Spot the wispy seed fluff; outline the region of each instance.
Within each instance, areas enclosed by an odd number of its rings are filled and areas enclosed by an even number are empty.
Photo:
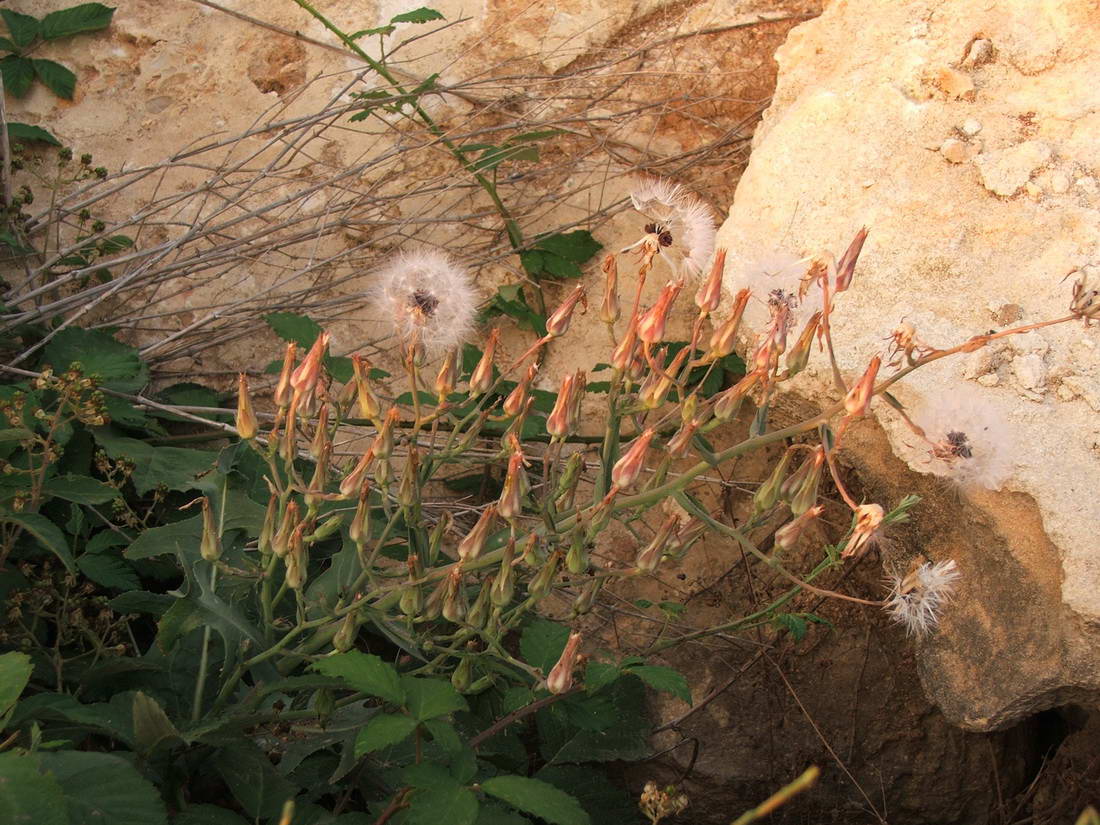
[[[886,601],[886,608],[894,620],[904,625],[908,635],[925,635],[937,626],[942,608],[954,596],[955,584],[961,575],[953,559],[935,563],[927,562],[919,565],[904,577],[890,577],[891,591]]]
[[[649,221],[645,227],[646,237],[654,237],[663,255],[671,251],[677,254],[690,274],[697,275],[701,273],[713,254],[716,229],[711,211],[701,200],[678,184],[659,178],[643,178],[637,182],[630,194],[633,208]]]
[[[381,318],[392,323],[397,335],[407,344],[419,341],[428,352],[437,353],[449,350],[462,343],[473,327],[479,298],[468,273],[444,253],[433,250],[402,251],[376,273],[376,283],[370,293]]]

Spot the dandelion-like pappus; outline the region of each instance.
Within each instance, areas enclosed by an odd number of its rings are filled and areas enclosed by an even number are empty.
[[[710,209],[698,198],[678,184],[659,178],[645,178],[630,193],[633,208],[649,220],[644,226],[644,236],[622,252],[648,244],[656,252],[674,252],[691,275],[700,275],[714,251],[715,227]]]
[[[904,625],[908,635],[925,635],[937,626],[942,607],[953,598],[956,582],[961,576],[954,559],[940,562],[914,564],[905,577],[893,577],[888,580],[892,587],[885,607],[894,620]]]

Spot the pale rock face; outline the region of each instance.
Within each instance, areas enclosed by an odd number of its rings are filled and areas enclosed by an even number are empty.
[[[835,0],[821,17],[795,28],[777,54],[780,70],[776,94],[754,138],[754,151],[716,245],[727,248],[726,284],[731,292],[749,283],[758,296],[799,276],[768,274],[757,262],[770,259],[798,260],[827,250],[838,256],[863,224],[871,229],[851,289],[839,296],[832,324],[841,370],[852,380],[904,317],[928,345],[947,348],[973,335],[1066,315],[1073,272],[1100,265],[1100,204],[1094,172],[1100,165],[1100,94],[1094,8],[1071,0],[980,2],[976,0]],[[956,415],[987,421],[969,436],[998,455],[996,483],[958,478],[964,516],[995,530],[999,545],[940,547],[958,561],[962,574],[958,601],[947,611],[939,632],[919,648],[920,673],[926,690],[952,720],[979,731],[1000,728],[1036,710],[1070,701],[1096,702],[1100,692],[1100,496],[1100,452],[1096,414],[1100,406],[1100,330],[1073,323],[1049,328],[919,370],[891,389],[917,421],[951,401]],[[873,409],[898,454],[920,473],[935,472],[895,414],[883,403]],[[816,353],[794,389],[817,400],[834,399],[827,361]],[[757,331],[766,315],[761,300],[745,317]]]

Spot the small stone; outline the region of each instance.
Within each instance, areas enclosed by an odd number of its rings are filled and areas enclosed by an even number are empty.
[[[1070,375],[1063,378],[1062,387],[1070,392],[1074,398],[1081,397],[1095,411],[1100,412],[1100,380],[1092,379],[1077,375]]]
[[[1006,303],[994,308],[991,307],[991,313],[995,322],[1000,326],[1006,326],[1018,322],[1022,317],[1022,309],[1019,304],[1011,303]]]
[[[1002,197],[1011,197],[1027,184],[1033,172],[1049,162],[1053,154],[1051,147],[1042,141],[1030,140],[1004,149],[983,153],[975,159],[984,186],[993,193]]]
[[[993,372],[994,373],[989,373],[979,376],[976,380],[978,384],[987,387],[993,387],[1000,384],[1000,379],[997,373]]]
[[[1070,179],[1068,174],[1061,170],[1053,170],[1050,176],[1050,187],[1052,192],[1056,194],[1064,194],[1069,190],[1070,184]]]
[[[1034,199],[1039,199],[1042,195],[1042,188],[1034,182],[1029,181],[1024,185],[1024,189],[1027,195]]]
[[[1023,354],[1029,354],[1034,353],[1040,355],[1046,355],[1050,350],[1050,343],[1038,332],[1034,330],[1026,333],[1014,335],[1008,338],[1011,347],[1015,352]]]
[[[961,131],[968,136],[972,137],[978,134],[982,128],[982,124],[977,120],[973,118],[968,118],[963,123],[961,127]]]
[[[968,355],[964,363],[962,372],[964,377],[971,380],[975,380],[994,372],[995,368],[995,358],[993,352],[986,346]]]
[[[954,138],[947,138],[941,145],[939,149],[942,156],[948,161],[954,164],[961,163],[968,159],[969,152],[969,148],[965,142]]]
[[[977,39],[971,45],[967,55],[963,61],[963,65],[971,68],[979,66],[992,61],[994,57],[994,50],[992,42],[987,39]]]
[[[1045,386],[1047,375],[1047,369],[1041,355],[1034,353],[1018,356],[1012,363],[1013,371],[1017,382],[1022,388],[1037,392],[1042,391]]]
[[[947,67],[940,67],[931,78],[931,83],[945,93],[949,98],[958,99],[973,99],[975,86],[972,78],[966,73]]]

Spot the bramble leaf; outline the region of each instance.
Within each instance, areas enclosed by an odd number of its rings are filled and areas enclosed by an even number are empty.
[[[31,60],[17,55],[9,55],[0,60],[0,76],[2,76],[5,90],[17,98],[22,98],[27,94],[33,82],[35,75],[34,65]]]
[[[505,802],[513,807],[541,818],[552,825],[590,825],[590,818],[574,797],[546,782],[536,779],[518,776],[503,775],[491,778],[481,783],[481,787],[484,792]]]
[[[72,101],[75,90],[76,76],[71,70],[61,64],[54,61],[42,59],[34,59],[32,62],[35,73],[40,81],[50,89],[54,94],[63,99]]]
[[[83,32],[100,30],[109,26],[115,9],[99,3],[84,3],[47,14],[41,21],[40,32],[43,39],[50,40],[73,35]]]
[[[421,7],[411,11],[399,14],[391,18],[390,24],[407,23],[421,24],[435,20],[445,19],[443,14],[434,9],[426,7]]]
[[[355,689],[397,705],[404,704],[406,694],[395,668],[377,656],[353,650],[326,657],[312,665],[312,669],[327,676],[339,678]]]
[[[357,758],[361,756],[396,744],[405,740],[414,731],[418,724],[417,720],[402,714],[377,714],[371,718],[357,736],[355,744],[355,754]]]
[[[16,46],[21,48],[30,44],[40,32],[40,21],[33,16],[5,9],[0,9],[0,15],[6,24]],[[7,78],[5,76],[5,85]]]

